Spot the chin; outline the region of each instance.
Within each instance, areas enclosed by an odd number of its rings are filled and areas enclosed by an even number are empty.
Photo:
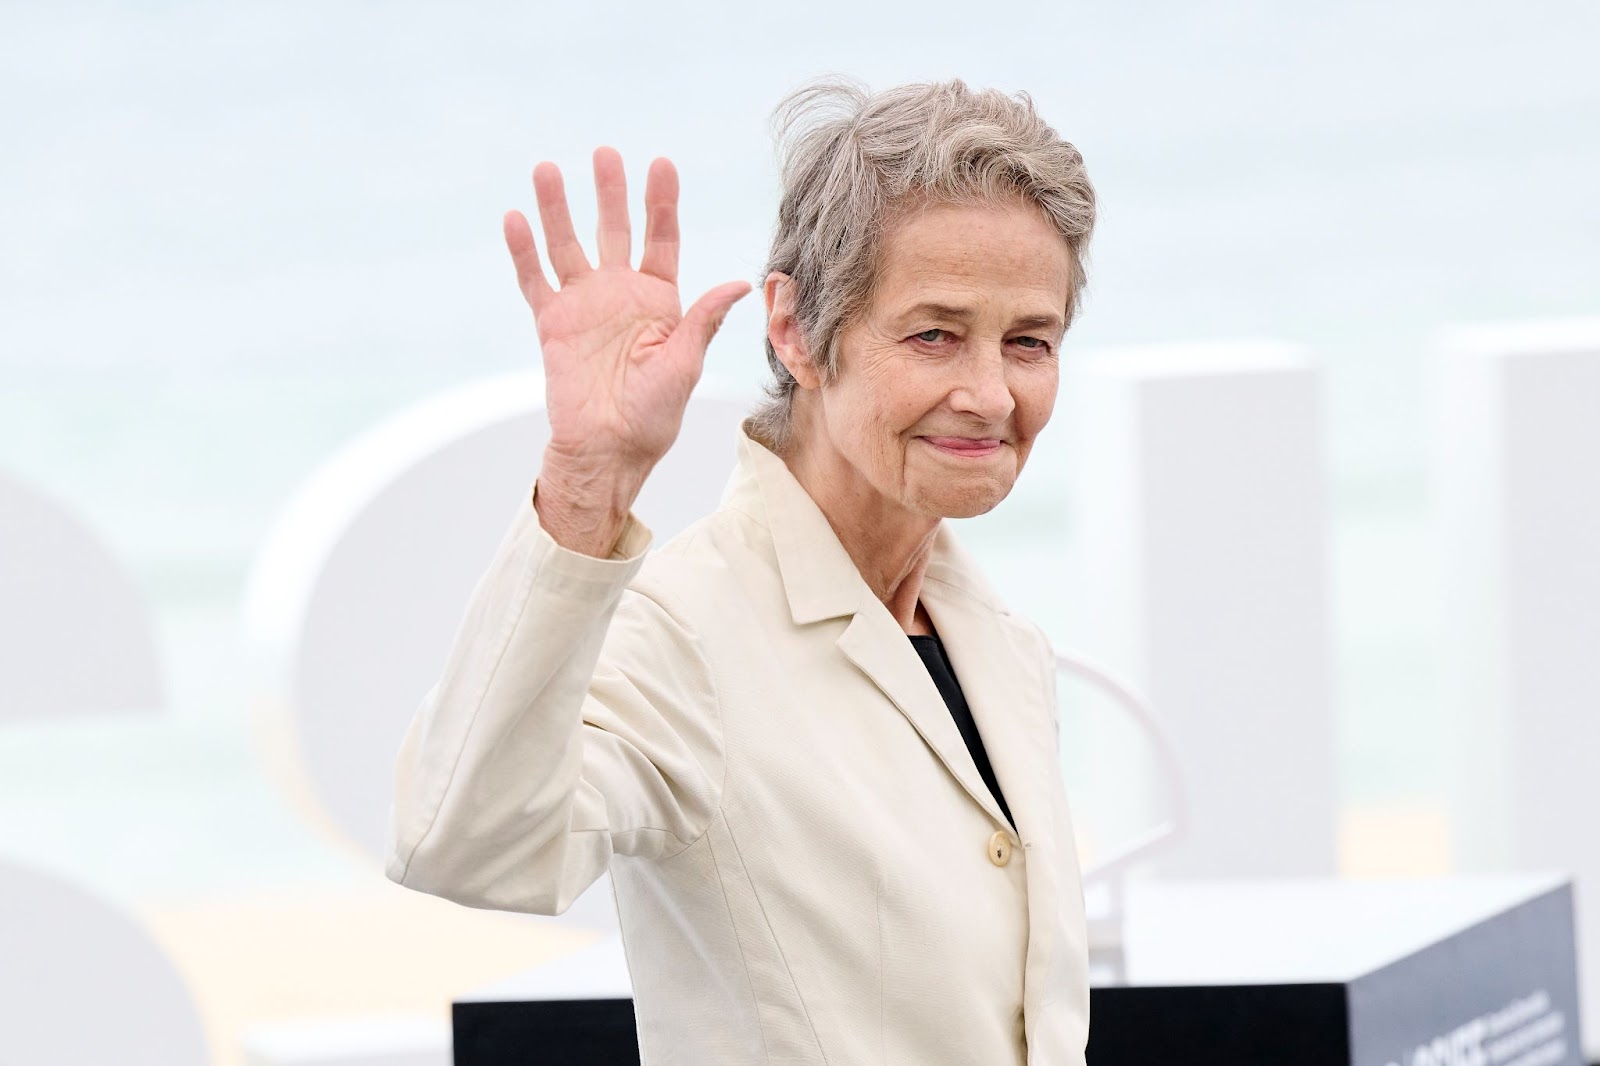
[[[1001,488],[997,486],[973,487],[963,491],[955,486],[946,486],[940,491],[933,493],[926,510],[943,518],[969,518],[985,514],[994,509],[1009,493],[1010,485]]]

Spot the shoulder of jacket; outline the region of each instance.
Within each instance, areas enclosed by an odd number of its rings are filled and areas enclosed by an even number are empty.
[[[1012,612],[1010,617],[1020,627],[1025,630],[1035,643],[1041,678],[1045,691],[1045,697],[1056,725],[1059,739],[1059,707],[1056,697],[1057,671],[1057,655],[1052,642],[1043,628],[1027,616]]]
[[[726,611],[728,595],[739,593],[741,586],[730,564],[730,554],[750,550],[751,517],[730,508],[722,507],[697,520],[648,553],[625,591],[652,601],[680,625],[694,629],[694,619],[708,612]]]
[[[1011,617],[1026,628],[1039,644],[1041,656],[1052,663],[1055,659],[1055,653],[1053,644],[1045,630],[1032,619],[1024,615],[1013,612]]]

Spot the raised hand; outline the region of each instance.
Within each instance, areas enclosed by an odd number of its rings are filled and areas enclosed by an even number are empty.
[[[591,266],[573,230],[560,172],[552,163],[541,163],[534,169],[533,180],[549,261],[560,288],[553,288],[543,271],[528,220],[514,209],[504,216],[504,232],[523,293],[533,312],[543,354],[551,434],[535,499],[542,525],[564,546],[595,555],[607,555],[646,476],[676,438],[689,397],[701,374],[706,348],[732,304],[751,290],[748,282],[729,282],[711,289],[683,313],[677,286],[679,236],[677,216],[678,183],[675,168],[666,158],[653,161],[645,184],[646,226],[643,254],[637,271],[631,267],[631,239],[623,164],[616,150],[601,147],[593,155],[598,208],[598,266]]]

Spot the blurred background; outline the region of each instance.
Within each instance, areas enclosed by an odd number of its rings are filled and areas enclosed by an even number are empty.
[[[782,8],[702,4],[167,3],[0,5],[0,473],[48,494],[93,528],[151,606],[165,687],[159,706],[34,714],[0,690],[1,860],[63,879],[136,916],[189,984],[216,1061],[235,1061],[249,1027],[308,1017],[445,1010],[449,991],[502,976],[583,939],[571,928],[504,926],[387,884],[378,866],[319,825],[274,776],[254,695],[261,680],[239,626],[246,578],[275,520],[323,462],[383,419],[452,387],[539,366],[533,328],[499,235],[504,209],[533,210],[529,171],[542,158],[563,167],[581,235],[592,232],[591,148],[615,144],[627,161],[636,211],[648,160],[669,154],[683,178],[684,293],[761,273],[777,195],[768,113],[783,94],[817,74],[848,73],[875,87],[948,76],[1030,94],[1045,117],[1082,151],[1101,200],[1086,302],[1065,356],[1126,344],[1267,338],[1306,346],[1321,377],[1342,871],[1351,875],[1449,872],[1449,734],[1438,687],[1436,570],[1428,516],[1424,353],[1435,330],[1450,323],[1600,315],[1600,7],[1584,1],[1472,3],[841,4]],[[961,529],[1011,604],[1066,644],[1093,632],[1074,589],[1070,434],[1056,426],[1007,505]],[[737,307],[711,349],[707,376],[752,391],[765,378],[759,294]]]

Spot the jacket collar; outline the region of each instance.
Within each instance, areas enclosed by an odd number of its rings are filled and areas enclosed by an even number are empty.
[[[749,419],[738,427],[738,464],[723,493],[722,503],[763,520],[771,535],[793,622],[801,625],[855,613],[865,607],[864,597],[878,603],[823,513],[780,457],[751,435]],[[936,534],[923,581],[953,587],[1003,615],[1007,611],[948,525],[942,522]]]

